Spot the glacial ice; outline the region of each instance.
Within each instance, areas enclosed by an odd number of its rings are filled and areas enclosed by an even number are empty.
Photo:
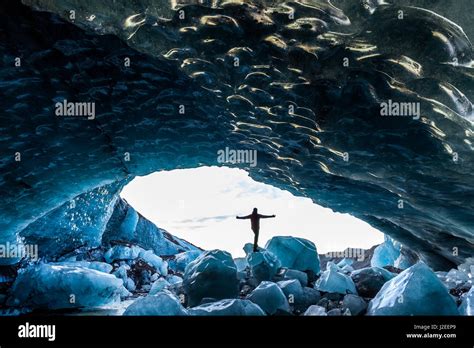
[[[339,293],[344,295],[348,293],[357,294],[357,291],[354,283],[350,277],[344,274],[340,273],[337,265],[332,262],[328,262],[327,269],[322,273],[321,277],[317,280],[315,284],[315,288],[320,291],[331,293]]]
[[[455,302],[449,293],[447,289],[428,266],[421,262],[419,262],[385,283],[375,297],[370,301],[367,312],[367,315],[457,315],[458,311]]]
[[[289,312],[290,310],[289,304],[285,295],[278,285],[272,282],[266,281],[262,281],[258,287],[256,288],[249,294],[248,299],[249,300],[255,303],[268,314],[271,315],[277,313],[278,311]]]
[[[80,267],[92,269],[102,272],[106,273],[110,273],[113,269],[113,268],[110,264],[103,262],[95,261],[89,262],[91,261],[60,261],[62,262],[57,262],[53,265],[62,266]]]
[[[99,307],[120,301],[121,296],[128,296],[128,292],[123,286],[123,281],[115,277],[114,275],[83,267],[64,265],[57,265],[53,263],[47,264],[42,263],[37,265],[33,265],[21,270],[12,288],[12,292],[11,296],[8,300],[8,304],[12,306],[16,306],[20,305],[34,308],[55,309],[77,308],[84,307]]]
[[[136,212],[134,208],[129,205],[126,201],[119,197],[113,208],[113,213],[108,222],[102,236],[102,244],[109,245],[116,241],[123,241],[132,244],[139,245],[147,250],[151,249],[157,255],[172,255],[191,250],[197,250],[197,248],[191,244],[172,235],[165,230],[160,228]]]
[[[308,275],[304,272],[296,270],[290,269],[286,269],[284,270],[283,279],[285,280],[296,279],[300,282],[302,286],[307,286],[308,282]]]
[[[168,275],[166,278],[167,281],[171,284],[178,284],[183,282],[183,278],[180,277],[175,275]]]
[[[305,298],[303,288],[298,280],[294,279],[292,280],[288,280],[280,281],[276,283],[281,289],[285,295],[288,300],[290,304],[299,304],[303,303]]]
[[[133,302],[125,311],[123,315],[130,316],[137,316],[141,315],[152,316],[181,316],[188,315],[188,311],[182,306],[178,298],[173,294],[167,290],[163,290],[155,295],[149,295],[145,297],[142,297]]]
[[[449,289],[454,288],[455,288],[460,285],[467,283],[469,280],[469,275],[464,272],[459,270],[453,269],[452,269],[448,272],[447,272],[444,278],[444,281],[446,285]]]
[[[239,272],[241,272],[245,271],[246,267],[248,267],[249,266],[247,262],[247,258],[245,257],[241,257],[237,258],[234,258],[234,262],[237,268],[238,273]]]
[[[474,286],[465,294],[461,304],[459,307],[459,313],[463,315],[474,316]]]
[[[198,256],[202,254],[202,250],[192,250],[190,251],[182,252],[175,255],[174,254],[174,258],[169,261],[169,267],[175,271],[179,272],[184,273],[186,266],[191,262],[195,260]]]
[[[247,255],[247,262],[250,268],[251,275],[259,282],[265,280],[271,280],[275,275],[280,267],[280,262],[272,252],[262,249],[256,252],[252,252]]]
[[[353,264],[354,260],[349,258],[343,258],[342,260],[337,263],[337,266],[342,269],[343,269],[343,267],[347,266],[351,266]]]
[[[166,287],[170,285],[170,284],[167,280],[163,278],[160,278],[153,283],[149,292],[149,295],[154,295],[166,288]]]
[[[312,305],[307,308],[303,315],[306,316],[327,316],[326,309],[323,307],[316,305]]]
[[[395,262],[400,255],[400,245],[388,236],[385,236],[385,241],[381,244],[375,248],[373,255],[371,259],[371,266],[374,267],[394,266]]]
[[[376,267],[393,266],[397,268],[404,269],[409,267],[414,264],[411,259],[405,255],[402,251],[403,246],[398,242],[389,237],[390,236],[385,235],[385,241],[381,244],[375,248],[371,261],[371,266]]]
[[[189,314],[199,316],[264,316],[265,312],[256,304],[248,300],[236,299],[225,299],[216,302],[212,302],[200,305],[189,309]]]
[[[474,277],[474,257],[468,257],[470,258],[466,258],[464,262],[462,264],[458,265],[458,270],[459,270],[467,274],[470,279],[473,279]]]
[[[104,257],[107,263],[111,263],[117,260],[132,260],[138,258],[140,253],[143,249],[137,246],[133,246],[129,247],[128,246],[116,245],[109,249],[104,255]]]
[[[373,298],[387,281],[393,278],[395,275],[388,271],[382,268],[376,267],[367,267],[355,271],[350,275],[356,287],[357,291],[360,296]]]
[[[267,242],[265,249],[273,253],[281,263],[280,266],[302,271],[312,271],[316,274],[320,273],[319,255],[318,255],[316,247],[314,243],[306,239],[288,236],[276,236]]]
[[[367,303],[360,297],[356,295],[352,294],[348,294],[344,296],[344,298],[342,304],[344,309],[349,309],[351,315],[356,316],[362,314],[366,311],[367,307]]]
[[[190,306],[198,305],[203,298],[208,297],[214,298],[218,300],[229,298],[235,298],[238,294],[238,288],[237,269],[231,255],[227,252],[219,250],[211,250],[203,253],[188,265],[185,270],[183,283],[184,289],[188,297],[188,302]]]
[[[141,250],[138,256],[144,260],[146,262],[155,268],[161,275],[166,276],[167,276],[168,272],[168,263],[165,261],[160,257],[154,254],[155,253],[151,250],[146,250],[148,251]]]

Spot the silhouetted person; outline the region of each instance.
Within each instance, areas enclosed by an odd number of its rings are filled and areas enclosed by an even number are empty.
[[[277,216],[275,215],[266,215],[258,214],[258,212],[257,208],[254,208],[252,214],[245,216],[242,217],[236,216],[236,219],[250,219],[251,221],[251,228],[254,233],[254,244],[253,251],[256,252],[258,251],[258,240],[260,223],[260,219],[263,218],[274,218]]]

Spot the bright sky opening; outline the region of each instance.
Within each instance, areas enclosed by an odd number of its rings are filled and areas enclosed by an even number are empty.
[[[141,214],[161,228],[206,250],[219,249],[228,251],[235,257],[244,256],[243,247],[245,243],[253,243],[253,233],[250,228],[250,220],[236,220],[236,215],[249,215],[256,206],[260,214],[270,215],[275,214],[277,218],[260,220],[259,246],[263,247],[272,236],[287,235],[309,239],[316,244],[319,254],[331,251],[341,251],[348,247],[366,249],[383,242],[383,234],[366,223],[348,214],[341,214],[313,203],[310,199],[295,196],[288,192],[269,185],[257,182],[250,178],[246,171],[234,168],[220,167],[201,167],[195,169],[175,170],[155,173],[134,179],[123,189],[121,196]]]

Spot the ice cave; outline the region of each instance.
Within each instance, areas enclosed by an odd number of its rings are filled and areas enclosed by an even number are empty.
[[[461,14],[457,23],[423,7],[428,1],[418,0],[419,7],[389,4],[383,1],[294,1],[205,1],[199,4],[158,0],[99,2],[92,0],[26,0],[0,2],[0,280],[0,315],[63,310],[106,310],[115,315],[319,315],[474,315],[474,115],[471,101],[474,95],[472,31]],[[371,259],[364,264],[348,257],[328,257],[318,254],[317,243],[290,235],[276,236],[255,252],[245,245],[246,256],[238,259],[225,250],[205,250],[148,221],[120,196],[121,189],[135,177],[175,169],[196,168],[204,166],[230,166],[246,170],[255,181],[272,185],[337,212],[351,214],[385,234],[385,241],[373,250]],[[418,104],[420,117],[380,116],[380,104],[387,101]],[[217,154],[226,148],[258,151],[257,164],[221,163]],[[94,103],[84,114],[55,114],[55,103]],[[36,245],[37,259],[15,252]]]

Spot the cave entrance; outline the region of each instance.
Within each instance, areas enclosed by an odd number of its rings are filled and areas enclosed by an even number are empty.
[[[244,170],[225,167],[201,167],[192,169],[184,169],[158,172],[145,176],[135,178],[121,191],[121,196],[141,214],[159,227],[204,249],[220,249],[228,251],[236,258],[244,255],[242,248],[244,244],[253,241],[249,220],[236,220],[234,216],[250,214],[253,207],[257,207],[262,214],[276,214],[276,219],[266,219],[261,221],[259,245],[264,246],[269,239],[277,235],[288,235],[309,239],[315,243],[320,254],[332,251],[341,251],[347,248],[362,248],[367,249],[376,244],[383,242],[383,234],[366,223],[348,214],[341,214],[313,203],[309,198],[297,197],[287,191],[255,181]]]

